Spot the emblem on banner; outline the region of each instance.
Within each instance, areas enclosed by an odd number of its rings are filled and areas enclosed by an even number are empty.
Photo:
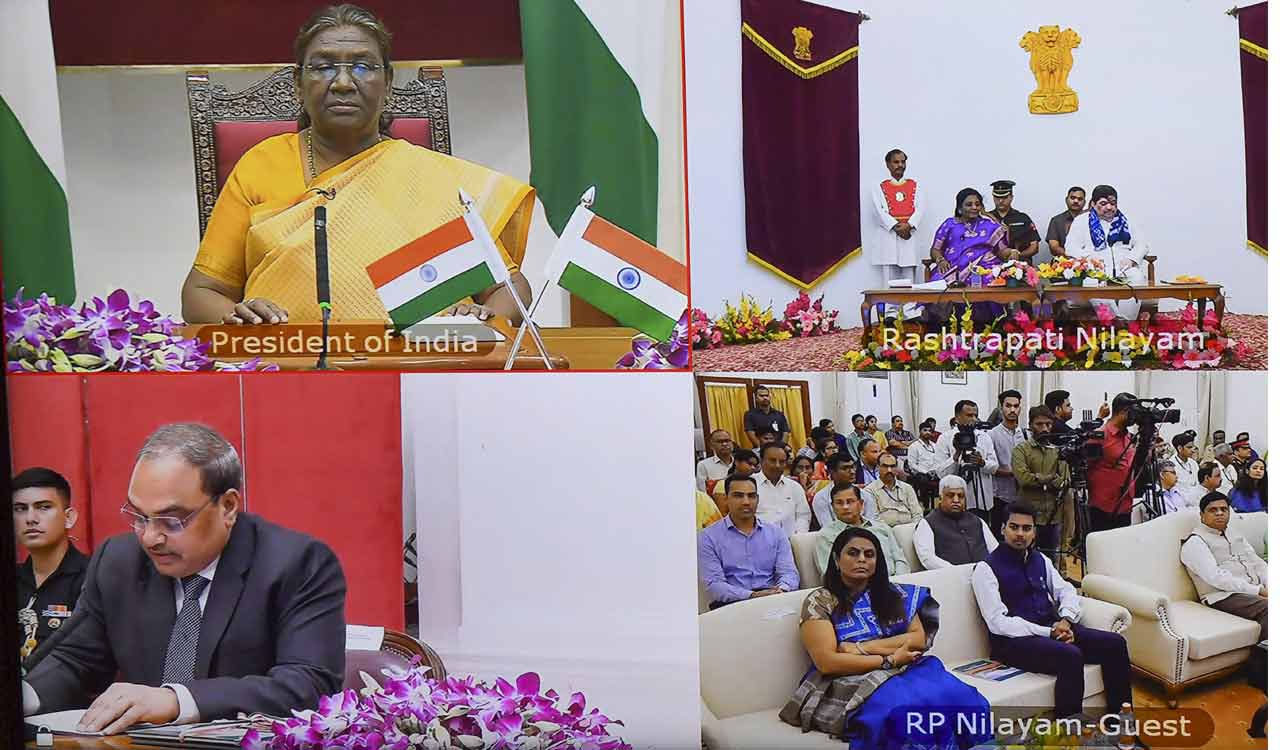
[[[796,59],[808,61],[812,60],[812,56],[810,45],[814,33],[809,29],[802,26],[792,28],[792,33],[795,41],[795,45],[793,55]]]
[[[1072,50],[1080,45],[1080,35],[1070,28],[1062,30],[1056,25],[1040,26],[1038,31],[1025,33],[1020,42],[1020,47],[1030,53],[1030,68],[1036,80],[1036,88],[1028,97],[1029,112],[1033,114],[1058,114],[1078,111],[1078,95],[1067,84],[1067,78],[1074,64]]]

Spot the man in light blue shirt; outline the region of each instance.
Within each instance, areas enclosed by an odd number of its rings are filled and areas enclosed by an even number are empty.
[[[761,521],[755,517],[759,499],[756,481],[752,476],[734,473],[725,479],[728,513],[726,518],[711,525],[699,533],[698,561],[700,578],[710,595],[710,608],[714,609],[733,602],[795,590],[799,585],[799,578],[788,537],[779,527]]]

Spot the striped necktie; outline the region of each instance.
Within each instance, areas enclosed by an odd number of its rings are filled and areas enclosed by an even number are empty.
[[[181,580],[184,594],[182,607],[175,621],[165,658],[163,676],[163,683],[185,683],[194,679],[195,666],[202,613],[199,602],[199,597],[210,581],[198,575],[191,575]]]

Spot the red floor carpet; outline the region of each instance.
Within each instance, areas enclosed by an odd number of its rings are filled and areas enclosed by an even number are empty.
[[[844,370],[836,361],[846,351],[861,348],[862,329],[857,329],[811,338],[798,338],[777,342],[722,347],[712,350],[699,350],[694,352],[694,368],[699,371],[805,371]],[[1265,370],[1267,366],[1267,315],[1243,315],[1227,313],[1225,323],[1233,338],[1243,342],[1249,350],[1231,369]]]

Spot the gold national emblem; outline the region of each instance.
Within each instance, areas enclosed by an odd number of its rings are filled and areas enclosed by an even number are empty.
[[[792,29],[792,33],[795,40],[795,45],[793,55],[796,59],[808,61],[812,59],[810,44],[813,37],[813,32],[804,26],[799,26]]]

